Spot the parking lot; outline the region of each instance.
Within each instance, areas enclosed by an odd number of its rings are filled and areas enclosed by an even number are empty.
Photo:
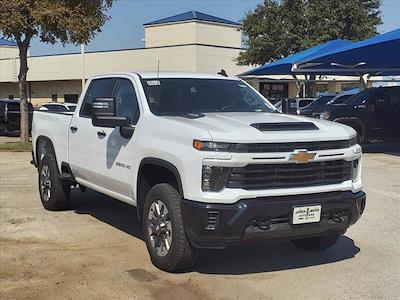
[[[0,299],[61,299],[65,298],[88,299],[94,298],[101,299],[121,298],[126,299],[151,299],[155,298],[172,299],[335,299],[398,299],[400,287],[400,169],[399,143],[385,147],[373,146],[367,147],[363,162],[363,175],[367,201],[367,207],[362,219],[345,234],[334,247],[324,252],[311,253],[296,249],[288,242],[279,242],[232,248],[225,251],[202,251],[196,270],[181,274],[170,274],[159,270],[151,264],[144,243],[141,239],[141,226],[136,218],[135,208],[92,191],[83,192],[73,191],[71,210],[63,212],[50,212],[43,209],[38,195],[36,170],[30,163],[30,152],[16,153],[0,152]]]

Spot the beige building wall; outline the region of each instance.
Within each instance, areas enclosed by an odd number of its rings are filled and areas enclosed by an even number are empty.
[[[233,76],[243,72],[250,68],[236,65],[234,59],[238,54],[242,50],[238,49],[224,48],[211,46],[191,45],[183,45],[183,46],[115,51],[88,53],[85,54],[85,78],[101,73],[114,72],[153,71],[157,70],[157,62],[160,61],[160,71],[196,72],[216,74],[221,68],[225,69],[228,74]],[[67,55],[32,57],[28,58],[29,70],[27,81],[68,80],[74,80],[82,78],[81,63],[81,54],[69,54]],[[19,59],[5,59],[0,61],[0,82],[11,82],[16,81],[15,74],[19,73]]]
[[[197,62],[195,72],[202,73],[207,73],[214,74],[218,72],[223,68],[229,76],[235,76],[244,72],[251,68],[247,66],[241,66],[237,65],[234,59],[239,55],[241,49],[221,48],[217,47],[203,46],[196,46],[197,52]]]
[[[157,70],[157,62],[160,61],[160,71],[174,71],[208,73],[215,74],[223,68],[229,75],[233,76],[248,70],[248,67],[237,66],[233,59],[240,53],[240,49],[193,45],[181,45],[183,46],[142,49],[88,53],[85,54],[85,78],[104,73],[119,72],[152,71]],[[27,79],[30,84],[32,104],[38,105],[52,100],[51,96],[57,94],[59,102],[63,102],[64,94],[80,94],[82,73],[80,54],[69,54],[52,56],[32,57],[28,58],[29,71]],[[0,97],[7,97],[11,94],[18,97],[15,87],[11,82],[16,82],[19,69],[19,59],[2,59],[0,63]]]
[[[174,45],[191,44],[195,43],[196,37],[196,22],[182,22],[184,23],[163,24],[161,25],[145,26],[145,48],[153,47],[168,46]]]
[[[0,59],[9,58],[14,58],[19,56],[19,51],[18,47],[6,46],[0,46]]]
[[[157,25],[150,25],[145,27],[145,48],[189,44],[201,44],[241,48],[241,31],[239,26],[228,25],[197,21],[193,21],[187,22]]]
[[[28,82],[28,99],[36,108],[44,103],[52,102],[52,95],[57,95],[57,103],[64,103],[64,95],[80,95],[81,91],[81,81],[77,80],[70,80],[68,81],[55,81],[33,82]],[[19,98],[19,92],[18,83],[8,83],[0,82],[0,98],[7,98],[12,95],[15,98]]]
[[[0,82],[17,82],[18,80],[19,64],[19,59],[17,58],[3,58],[5,59],[0,59]]]
[[[223,46],[226,47],[230,47],[241,48],[242,38],[242,34],[241,30],[239,26],[231,26],[222,24],[218,24],[197,22],[196,25],[196,43],[202,44]]]
[[[158,59],[160,62],[160,71],[177,71],[196,72],[196,46],[192,45],[187,46],[171,47],[163,48],[141,49],[118,51],[87,53],[85,55],[85,78],[98,74],[113,72],[152,71],[156,70]],[[68,80],[74,80],[82,78],[81,63],[81,54],[69,54],[65,55],[34,57],[28,58],[29,71],[27,81]],[[12,82],[16,80],[14,74],[18,74],[19,70],[19,59],[5,59],[0,61],[0,82]]]
[[[79,96],[81,93],[81,81],[77,80],[70,80],[68,81],[32,82],[31,81],[29,85],[30,93],[29,93],[31,101],[34,106],[39,106],[45,103],[52,101],[52,95],[57,95],[56,102],[63,103],[64,101],[64,95],[69,94],[69,95],[74,94]]]

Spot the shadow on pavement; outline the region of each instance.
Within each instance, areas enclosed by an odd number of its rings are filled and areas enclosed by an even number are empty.
[[[367,143],[362,145],[363,153],[379,153],[400,156],[400,141],[397,141],[393,142],[383,142]]]
[[[198,262],[194,270],[200,273],[213,274],[230,274],[234,275],[276,271],[299,268],[330,263],[352,258],[361,250],[354,243],[352,239],[342,236],[335,246],[325,251],[319,252],[309,252],[297,249],[289,242],[283,241],[231,247],[225,250],[201,250]],[[120,230],[136,238],[143,240],[142,227],[136,216],[136,208],[132,206],[106,196],[91,190],[87,190],[84,194],[78,190],[72,192],[71,199],[71,209],[80,214],[87,214]]]
[[[215,274],[236,275],[276,271],[300,268],[331,263],[348,259],[355,257],[360,250],[355,244],[353,240],[343,235],[334,246],[324,251],[309,252],[295,248],[290,242],[285,241],[262,243],[232,247],[225,250],[209,250],[201,253],[195,269],[198,273]]]
[[[70,209],[79,214],[87,214],[124,232],[135,237],[143,240],[142,226],[137,217],[136,212],[136,208],[130,205],[97,192],[87,189],[87,191],[83,193],[78,190],[72,190],[71,196]]]

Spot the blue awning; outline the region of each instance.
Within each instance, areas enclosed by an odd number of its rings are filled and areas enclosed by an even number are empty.
[[[297,53],[292,55],[264,65],[251,70],[241,74],[238,76],[259,75],[293,75],[292,69],[293,65],[300,61],[307,59],[313,58],[332,51],[336,49],[339,49],[352,44],[352,42],[347,40],[340,39],[336,39],[313,47]]]
[[[400,74],[400,28],[395,30],[373,37],[363,41],[357,42],[341,48],[315,56],[309,58],[305,58],[295,64],[292,70],[295,74],[324,74],[333,72],[338,75],[358,75],[369,74],[373,76],[395,75]]]

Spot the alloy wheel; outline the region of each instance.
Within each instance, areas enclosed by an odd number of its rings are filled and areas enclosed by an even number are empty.
[[[50,199],[51,195],[51,174],[48,165],[43,165],[40,176],[40,184],[41,194],[44,201],[48,201]]]
[[[172,224],[169,215],[168,209],[164,203],[160,200],[156,200],[151,204],[148,215],[148,232],[151,244],[157,255],[162,257],[167,255],[169,251],[172,244]]]

